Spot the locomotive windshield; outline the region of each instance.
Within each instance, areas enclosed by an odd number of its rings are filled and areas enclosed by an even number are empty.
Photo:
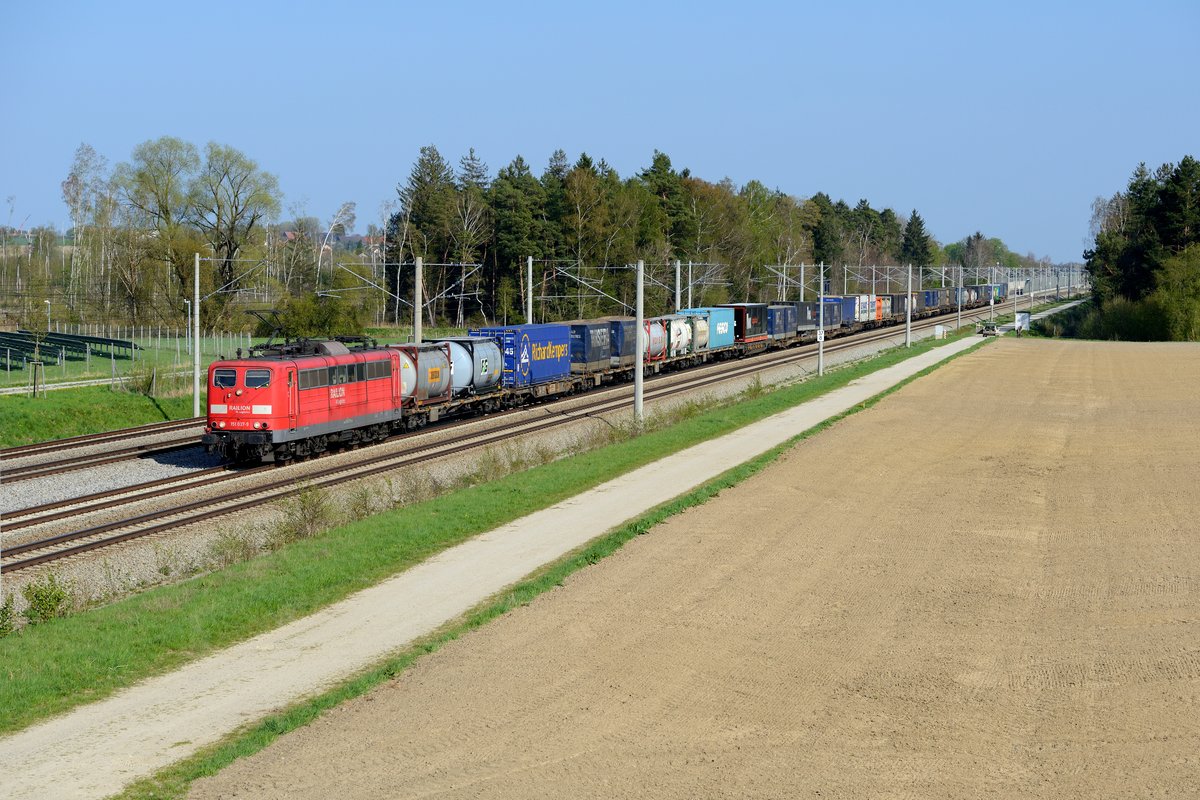
[[[245,388],[261,388],[269,386],[270,382],[270,371],[266,369],[248,369],[245,374]]]
[[[231,388],[235,386],[236,380],[236,373],[234,369],[219,368],[214,370],[213,377],[213,385],[217,388]]]

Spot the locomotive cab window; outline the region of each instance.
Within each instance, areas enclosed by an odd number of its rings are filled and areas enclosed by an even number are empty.
[[[213,384],[215,388],[233,388],[236,383],[236,370],[220,368],[213,371]]]
[[[245,384],[246,388],[263,388],[269,386],[271,373],[266,369],[247,369],[245,376]]]

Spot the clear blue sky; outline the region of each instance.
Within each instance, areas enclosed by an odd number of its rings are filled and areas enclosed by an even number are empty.
[[[930,232],[945,244],[980,229],[1018,251],[1072,262],[1086,246],[1091,200],[1121,190],[1138,161],[1154,166],[1200,152],[1200,3],[1195,0],[1127,2],[868,3],[736,2],[386,2],[270,3],[70,2],[8,3],[0,61],[5,113],[0,128],[0,200],[14,196],[11,223],[68,225],[60,190],[78,144],[85,141],[115,165],[143,141],[170,134],[202,146],[210,140],[234,146],[277,175],[289,207],[328,221],[342,201],[357,201],[360,232],[406,178],[421,146],[432,143],[454,164],[472,146],[494,173],[521,153],[539,175],[554,149],[603,157],[625,178],[648,165],[655,148],[705,180],[760,181],[798,197],[816,193],[921,213]],[[0,221],[9,223],[9,204],[2,203]]]

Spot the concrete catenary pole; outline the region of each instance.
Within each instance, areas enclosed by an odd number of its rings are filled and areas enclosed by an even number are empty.
[[[957,300],[957,308],[956,333],[962,326],[962,296],[965,289],[964,285],[965,281],[964,268],[960,264],[960,274],[959,285],[956,290]]]
[[[693,279],[693,262],[689,260],[688,271],[688,277],[687,298],[688,308],[694,308],[693,301],[692,287]]]
[[[911,309],[913,300],[912,293],[912,266],[910,262],[908,266],[907,282],[906,311],[905,346],[910,348],[912,344],[911,315]]]
[[[414,342],[418,344],[422,342],[422,335],[423,275],[423,261],[422,257],[416,257],[414,264],[414,315],[413,320]]]
[[[988,286],[989,296],[989,321],[994,323],[995,315],[995,271],[991,269],[989,276],[989,282]],[[997,269],[999,265],[997,261]]]
[[[677,313],[681,310],[681,261],[676,259],[675,266],[675,304],[674,308]]]
[[[193,337],[192,341],[193,349],[193,417],[200,417],[200,349],[200,256],[197,251],[194,260],[194,290],[192,312]]]
[[[819,275],[819,285],[818,308],[819,314],[817,335],[818,343],[818,375],[824,375],[824,339],[825,335],[824,324],[824,266],[822,261],[820,266]]]
[[[640,259],[637,263],[636,284],[636,320],[637,338],[634,375],[634,407],[635,425],[640,429],[644,423],[643,404],[643,352],[648,343],[645,330],[643,300],[644,261]]]
[[[526,285],[527,289],[526,302],[526,316],[527,324],[534,324],[533,314],[533,257],[528,256],[526,266]]]
[[[1009,291],[1012,296],[1013,329],[1016,329],[1016,318],[1018,306],[1018,299],[1017,294],[1013,289],[1015,281],[1010,274],[1010,281],[1008,285]]]

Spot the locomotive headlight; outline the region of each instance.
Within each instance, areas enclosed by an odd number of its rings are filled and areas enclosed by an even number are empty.
[[[217,423],[217,427],[224,429],[226,425],[224,421],[218,421]]]

